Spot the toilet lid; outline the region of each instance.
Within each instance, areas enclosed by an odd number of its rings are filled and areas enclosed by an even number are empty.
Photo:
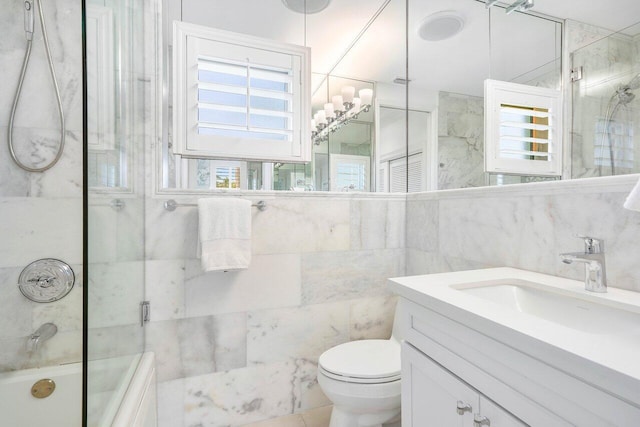
[[[321,368],[328,372],[342,377],[366,379],[381,379],[387,381],[399,378],[401,369],[400,346],[395,340],[363,340],[345,343],[332,348],[323,353],[318,360]]]

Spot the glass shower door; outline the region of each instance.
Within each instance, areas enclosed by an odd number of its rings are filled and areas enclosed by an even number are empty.
[[[640,142],[637,128],[640,123],[640,98],[636,97],[640,89],[640,63],[639,46],[640,23],[621,31],[609,35],[576,50],[571,54],[572,66],[576,76],[572,83],[572,130],[571,134],[572,158],[571,178],[577,178],[631,174],[640,172]]]
[[[155,68],[144,62],[146,51],[154,41],[149,26],[155,17],[149,8],[155,3],[132,0],[88,0],[86,5],[87,109],[87,176],[89,184],[87,218],[88,222],[87,304],[86,352],[87,356],[86,397],[87,427],[112,425],[144,349],[144,327],[141,323],[141,304],[144,300],[144,149],[151,127],[145,124],[154,122],[147,113]]]

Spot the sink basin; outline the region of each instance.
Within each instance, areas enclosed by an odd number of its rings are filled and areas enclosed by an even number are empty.
[[[554,288],[545,286],[538,283],[521,280],[499,280],[484,282],[450,286],[461,292],[502,306],[580,331],[595,334],[610,334],[617,335],[636,332],[640,332],[640,313],[629,312],[618,304],[595,298],[591,301],[586,299],[590,296],[578,295],[564,295]]]

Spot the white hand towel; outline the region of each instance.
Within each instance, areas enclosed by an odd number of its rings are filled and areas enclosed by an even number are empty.
[[[229,197],[225,198],[207,198],[198,200],[199,226],[199,237],[201,248],[201,263],[203,271],[225,270],[235,270],[248,268],[251,260],[251,204],[249,200]]]
[[[624,208],[631,210],[640,211],[640,179],[628,196],[624,204]]]

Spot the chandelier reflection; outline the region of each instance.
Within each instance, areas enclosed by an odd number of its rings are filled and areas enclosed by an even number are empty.
[[[344,86],[341,91],[341,95],[336,95],[332,97],[332,102],[324,104],[324,109],[315,113],[314,117],[311,121],[312,139],[316,146],[323,142],[328,140],[329,134],[335,132],[345,126],[352,120],[357,119],[360,113],[369,111],[372,105],[373,89],[361,89],[358,93],[359,97],[355,97],[355,88],[352,86]]]

